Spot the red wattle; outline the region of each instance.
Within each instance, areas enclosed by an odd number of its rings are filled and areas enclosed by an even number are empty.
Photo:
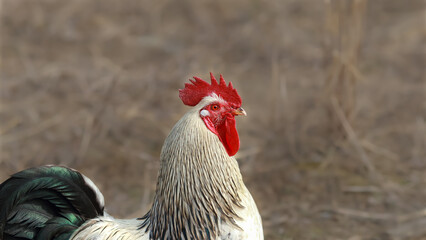
[[[217,126],[216,128],[220,139],[226,150],[229,156],[233,156],[238,152],[240,144],[238,133],[236,129],[236,122],[234,117],[232,116],[228,116],[222,124]]]

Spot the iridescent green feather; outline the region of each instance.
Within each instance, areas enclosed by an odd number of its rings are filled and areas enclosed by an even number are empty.
[[[5,182],[0,185],[0,239],[7,240],[12,240],[25,239],[62,240],[69,239],[73,231],[87,220],[103,214],[103,207],[98,202],[96,198],[96,194],[92,188],[87,185],[82,175],[75,171],[68,168],[55,166],[47,166],[43,167],[28,169],[15,174]]]

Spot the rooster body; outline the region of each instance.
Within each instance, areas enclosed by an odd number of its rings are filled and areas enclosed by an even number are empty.
[[[44,204],[49,206],[48,211],[53,219],[65,219],[59,229],[49,225],[49,217],[42,219],[23,216],[33,202],[23,199],[7,200],[11,197],[5,195],[8,190],[20,193],[19,188],[14,181],[21,181],[19,174],[26,175],[26,171],[37,171],[38,169],[26,170],[15,175],[0,186],[0,204],[4,202],[8,204],[8,208],[0,210],[0,239],[32,239],[111,240],[115,239],[126,240],[158,240],[197,239],[228,240],[263,239],[261,219],[255,203],[243,182],[237,161],[233,156],[239,148],[239,141],[235,126],[235,115],[245,115],[244,109],[240,108],[241,101],[231,84],[226,86],[222,77],[219,85],[211,74],[212,80],[211,86],[198,78],[180,91],[180,97],[185,104],[193,107],[175,125],[166,139],[160,155],[160,168],[153,205],[146,215],[140,218],[127,220],[115,219],[103,211],[103,196],[91,181],[74,170],[58,167],[49,167],[28,179],[28,182],[42,177],[49,168],[56,168],[76,175],[81,179],[78,187],[86,190],[88,197],[84,203],[75,196],[68,200],[68,191],[60,192],[58,200],[42,193],[35,194],[32,200],[41,209],[30,213],[44,215]],[[53,229],[51,238],[40,238],[36,235],[47,231],[46,225]],[[28,238],[21,238],[19,229],[34,229]],[[27,189],[29,194],[39,191],[53,192],[47,186],[41,190]],[[93,209],[91,214],[81,214],[87,204]],[[73,222],[74,218],[79,220]],[[65,183],[64,188],[68,187]]]

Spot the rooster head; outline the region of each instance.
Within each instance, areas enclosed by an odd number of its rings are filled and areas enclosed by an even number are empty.
[[[190,83],[186,83],[184,89],[179,90],[179,96],[185,105],[191,106],[195,106],[199,105],[199,116],[204,122],[207,128],[212,132],[217,135],[225,148],[229,156],[234,156],[237,152],[240,146],[239,137],[236,128],[235,116],[240,115],[246,115],[246,113],[241,106],[242,102],[241,98],[237,92],[233,87],[231,81],[227,86],[221,74],[219,84],[211,72],[210,74],[211,80],[211,85],[200,78],[194,76],[194,80],[190,79]]]

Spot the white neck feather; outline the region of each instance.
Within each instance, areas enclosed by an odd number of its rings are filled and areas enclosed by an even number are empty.
[[[151,210],[146,214],[143,226],[147,226],[147,230],[154,234],[154,239],[161,239],[164,234],[173,235],[172,239],[180,239],[180,234],[186,234],[189,239],[206,239],[207,234],[217,235],[219,223],[224,222],[236,225],[234,220],[239,218],[235,211],[242,208],[239,192],[244,186],[237,162],[234,157],[229,156],[218,137],[207,128],[199,115],[200,107],[194,107],[175,125],[166,139],[160,156],[161,162],[155,199]],[[187,225],[188,221],[194,225]]]

